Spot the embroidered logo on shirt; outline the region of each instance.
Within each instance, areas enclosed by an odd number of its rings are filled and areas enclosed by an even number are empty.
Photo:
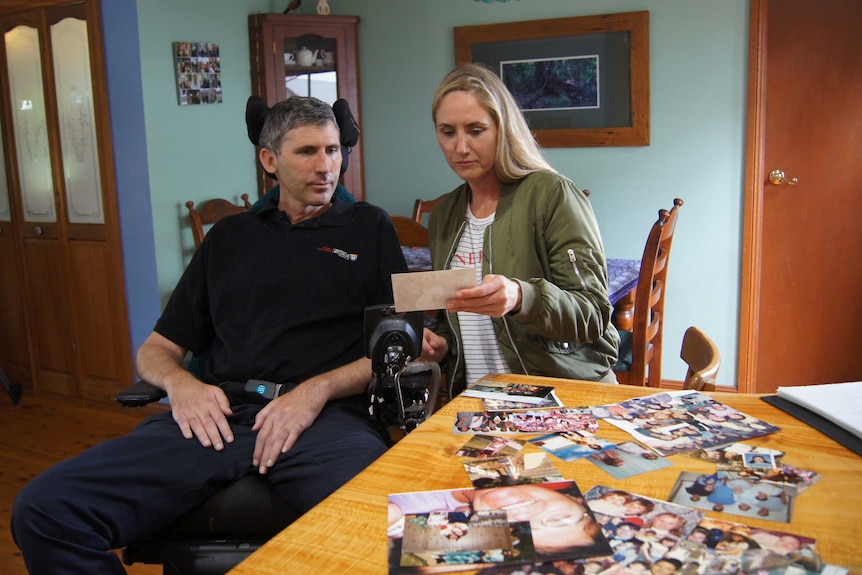
[[[358,258],[358,254],[352,254],[345,251],[337,248],[333,248],[325,246],[317,248],[319,252],[320,251],[332,253],[346,260],[351,261],[356,261]]]

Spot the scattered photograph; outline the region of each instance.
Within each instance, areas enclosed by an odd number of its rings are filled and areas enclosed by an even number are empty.
[[[548,434],[529,440],[531,444],[540,448],[567,462],[574,461],[616,446],[612,442],[602,439],[587,431],[572,431],[567,432]]]
[[[631,434],[638,441],[665,456],[709,449],[776,432],[779,428],[738,411],[696,391],[682,390],[661,393],[625,401],[618,404],[593,407],[591,411],[596,417],[601,418]]]
[[[470,397],[484,398],[532,404],[538,404],[544,401],[553,390],[553,386],[546,386],[507,382],[491,381],[480,379],[463,391],[462,395]]]
[[[594,433],[598,430],[598,422],[589,409],[573,408],[559,408],[553,409],[510,411],[459,412],[456,417],[453,433],[511,434],[534,434],[582,430]]]
[[[597,453],[593,453],[588,456],[587,460],[614,477],[620,479],[671,466],[672,464],[668,459],[664,458],[634,442],[627,442]]]
[[[527,453],[489,458],[466,460],[463,465],[474,487],[480,489],[513,485],[563,481],[564,478],[545,453],[533,452]]]
[[[390,575],[398,573],[429,573],[470,568],[487,567],[489,563],[512,562],[524,563],[554,561],[608,555],[611,550],[600,525],[586,504],[583,496],[574,480],[477,489],[473,488],[394,494],[389,495],[389,526],[388,530]],[[457,550],[447,545],[446,552],[437,548],[443,541],[427,527],[408,536],[407,522],[419,516],[418,523],[426,523],[433,512],[436,522],[445,515],[446,522],[466,523],[468,529],[465,534],[461,525],[450,529],[456,538]],[[472,539],[462,540],[470,535],[471,518],[494,521],[494,525]],[[508,530],[508,537],[500,524],[503,517]]]
[[[705,515],[702,511],[604,486],[596,486],[588,491],[585,496],[598,521],[602,524],[603,532],[613,551],[608,559],[593,559],[602,562],[602,570],[613,568],[616,574],[644,572],[665,573],[664,568],[668,568],[675,562],[666,560],[671,552],[677,550],[685,539],[697,526]],[[668,573],[679,573],[679,565],[676,569]]]
[[[743,454],[743,466],[748,469],[763,470],[772,470],[777,468],[774,456],[766,453],[759,453],[749,452]]]
[[[517,563],[534,560],[535,556],[529,522],[508,522],[506,510],[489,510],[467,513],[456,511],[435,511],[428,513],[406,515],[398,573],[425,572],[451,570],[453,566]]]
[[[815,539],[807,537],[720,520],[705,516],[690,534],[673,542],[669,538],[661,545],[667,549],[659,559],[654,556],[663,550],[647,537],[639,538],[641,530],[635,524],[621,523],[604,527],[615,555],[522,566],[492,567],[482,572],[488,575],[745,575],[847,575],[848,569],[823,563],[815,551]],[[633,547],[638,549],[637,555],[632,552]]]
[[[635,494],[605,486],[598,485],[590,489],[584,496],[588,505],[602,524],[614,526],[624,523],[630,523],[646,529],[651,529],[663,535],[670,534],[681,538],[693,531],[704,515],[703,511],[671,502]]]
[[[815,540],[808,537],[705,517],[684,543],[686,553],[675,555],[685,565],[698,564],[697,573],[715,574],[738,573],[765,575],[803,575],[824,574],[839,575],[848,571],[843,568],[824,564],[815,551]]]
[[[739,471],[745,468],[743,461],[743,455],[747,453],[767,454],[772,456],[772,459],[779,464],[784,453],[780,451],[764,447],[755,446],[740,442],[730,444],[708,449],[700,449],[684,453],[683,455],[715,464],[718,469],[733,470]]]
[[[694,472],[682,472],[668,498],[672,502],[710,511],[720,512],[754,518],[762,518],[786,523],[790,522],[796,495],[780,485],[761,481],[755,477],[745,476],[738,472],[718,470],[713,474],[701,474]]]
[[[743,554],[742,561],[742,568],[748,572],[766,573],[770,575],[794,572],[801,573],[822,573],[833,571],[835,567],[823,563],[816,551],[816,542],[813,538],[761,528],[751,527],[750,538],[759,547]]]
[[[777,468],[764,470],[754,469],[741,470],[737,472],[740,475],[756,479],[763,483],[770,483],[779,485],[789,492],[798,495],[803,492],[819,480],[821,476],[819,473],[784,464],[780,464]]]
[[[540,403],[534,404],[525,402],[501,400],[496,399],[482,398],[483,408],[488,411],[511,410],[528,409],[564,407],[564,405],[559,399],[555,392],[551,391]]]
[[[472,458],[476,459],[494,457],[506,455],[513,455],[521,451],[527,441],[508,437],[494,436],[481,434],[477,434],[468,440],[455,454],[459,456]]]

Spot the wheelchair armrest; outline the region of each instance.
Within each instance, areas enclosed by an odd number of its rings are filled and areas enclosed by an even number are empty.
[[[114,400],[125,407],[140,407],[160,400],[167,396],[164,391],[145,381],[137,381],[136,383],[118,393],[114,396]]]

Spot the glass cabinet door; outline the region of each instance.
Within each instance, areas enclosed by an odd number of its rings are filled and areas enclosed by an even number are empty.
[[[299,36],[286,36],[283,42],[284,72],[286,96],[313,96],[332,105],[338,98],[336,50],[336,39],[322,37],[311,33]]]
[[[348,81],[355,64],[348,61],[351,48],[344,28],[328,26],[278,26],[273,28],[273,41],[276,53],[273,64],[275,69],[277,101],[293,95],[316,97],[332,105],[338,97],[350,100],[355,99]]]
[[[0,223],[5,222],[12,222],[11,214],[10,197],[5,161],[0,161]],[[0,152],[6,157],[6,150],[2,126],[0,126]],[[3,228],[0,227],[0,237],[4,232]],[[4,90],[2,83],[0,83],[0,90]]]
[[[14,133],[23,208],[25,222],[56,222],[57,217],[53,181],[53,173],[48,134],[47,117],[42,76],[41,48],[38,28],[20,25],[5,33],[5,39],[13,128]]]
[[[97,147],[87,25],[84,19],[66,18],[50,26],[61,145],[65,185],[67,214],[69,223],[104,224],[99,158]]]

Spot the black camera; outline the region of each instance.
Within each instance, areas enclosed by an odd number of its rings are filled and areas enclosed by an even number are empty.
[[[366,307],[364,328],[366,354],[372,361],[373,376],[368,388],[371,415],[388,427],[397,426],[408,433],[433,413],[440,384],[440,370],[436,363],[414,361],[421,355],[423,335],[423,313],[419,311],[399,313],[390,305]]]

